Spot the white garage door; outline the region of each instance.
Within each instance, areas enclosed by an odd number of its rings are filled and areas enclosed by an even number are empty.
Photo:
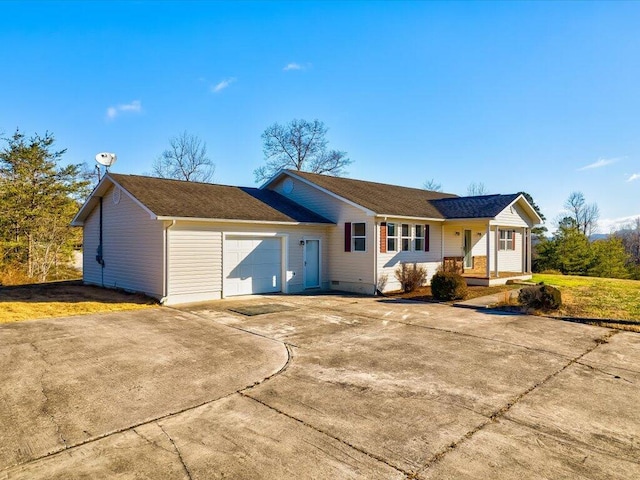
[[[272,293],[281,291],[281,238],[260,238],[236,236],[227,236],[224,245],[224,295],[228,296],[263,293]]]

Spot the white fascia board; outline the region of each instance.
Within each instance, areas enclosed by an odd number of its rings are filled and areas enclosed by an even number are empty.
[[[525,203],[531,217],[534,221],[534,224],[539,224],[544,223],[542,219],[538,214],[533,207],[521,193],[517,198],[508,205],[505,209],[511,207],[516,203],[521,200]]]
[[[323,227],[334,226],[334,223],[324,223],[302,222],[271,221],[259,220],[222,219],[218,218],[206,218],[186,217],[164,216],[157,216],[153,218],[161,221],[170,220],[190,222],[209,223],[231,223],[254,224],[283,225],[310,226]]]
[[[156,219],[157,217],[153,212],[123,187],[107,173],[101,180],[69,225],[74,226],[81,226],[84,224],[84,220],[95,206],[98,198],[102,197],[106,192],[108,190],[107,181],[112,185],[116,186],[135,203],[146,212],[149,214],[151,219]]]
[[[442,218],[420,217],[404,216],[400,215],[388,214],[377,214],[375,216],[383,221],[388,221],[385,219],[391,218],[398,219],[402,219],[418,221],[445,222],[447,220]]]
[[[373,211],[357,203],[347,199],[337,194],[314,183],[313,182],[288,171],[284,172],[285,171],[281,172],[292,177],[330,196],[348,204],[354,207],[363,211],[368,216],[377,216],[376,212]]]
[[[283,174],[286,174],[285,169],[281,169],[269,179],[262,184],[259,188],[260,189],[264,189],[269,185],[276,182]]]
[[[108,186],[104,185],[108,182],[113,183],[113,180],[106,174],[99,182],[97,186],[95,187],[78,212],[74,217],[70,223],[71,226],[84,226],[84,221],[91,211],[95,206],[97,202],[96,198],[100,198],[108,189]]]
[[[445,219],[445,223],[451,224],[458,223],[470,222],[474,223],[483,222],[489,222],[493,221],[496,217],[471,217],[467,218],[451,218]]]

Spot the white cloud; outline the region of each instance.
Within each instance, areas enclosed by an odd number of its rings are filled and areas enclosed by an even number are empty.
[[[627,180],[627,182],[631,182],[640,179],[640,173],[633,173]]]
[[[610,159],[601,158],[594,162],[578,169],[578,171],[599,168],[615,163],[621,159],[620,157],[616,158],[608,158]]]
[[[236,81],[236,77],[231,77],[221,81],[215,85],[211,87],[211,91],[214,93],[218,93],[230,86],[230,85]]]
[[[640,212],[636,214],[628,216],[615,218],[611,219],[602,219],[598,220],[599,231],[605,233],[610,233],[621,229],[632,224],[635,220],[635,219],[640,217]]]
[[[309,63],[303,65],[296,62],[289,62],[284,68],[283,66],[283,71],[305,70],[311,67],[311,64]]]
[[[292,63],[288,63],[283,69],[284,71],[295,70],[300,70],[303,68],[300,64],[293,62]]]
[[[111,106],[107,108],[106,115],[108,120],[113,120],[123,112],[140,113],[142,110],[141,102],[139,100],[135,100],[128,104],[122,104],[115,106]]]

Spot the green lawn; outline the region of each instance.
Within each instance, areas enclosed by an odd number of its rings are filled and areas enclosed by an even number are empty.
[[[543,282],[549,285],[558,287],[561,291],[563,305],[557,315],[585,318],[614,319],[621,320],[632,320],[640,322],[640,281],[576,276],[572,276],[541,274],[536,274],[532,277],[534,282]]]

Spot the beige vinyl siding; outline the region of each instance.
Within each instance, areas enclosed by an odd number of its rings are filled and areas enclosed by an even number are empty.
[[[365,211],[351,205],[299,180],[292,178],[294,189],[287,194],[282,187],[284,178],[269,188],[336,223],[328,229],[329,280],[333,289],[350,291],[371,294],[375,292],[376,283],[374,269],[375,247],[377,249],[374,218],[367,215]],[[366,252],[344,252],[345,222],[360,223],[366,223]]]
[[[495,217],[495,220],[491,223],[503,226],[526,227],[532,227],[533,225],[532,221],[520,206],[516,203],[510,207],[508,207]]]
[[[232,223],[214,223],[179,221],[169,229],[169,296],[166,304],[172,304],[217,299],[224,296],[223,264],[224,258],[224,236],[240,234],[249,237],[286,237],[288,248],[286,253],[287,273],[284,278],[288,293],[304,291],[303,258],[304,247],[299,243],[306,238],[320,238],[321,250],[321,286],[326,289],[329,285],[328,270],[328,238],[326,226],[316,226]]]
[[[444,225],[444,257],[460,257],[464,256],[463,243],[464,227],[460,226]],[[455,234],[459,231],[459,235]]]
[[[96,260],[97,250],[99,243],[99,206],[97,206],[87,218],[84,223],[83,228],[83,281],[88,284],[101,285],[101,267]]]
[[[105,264],[103,281],[101,269],[95,258],[99,240],[99,206],[95,207],[85,222],[84,231],[84,282],[93,284],[139,292],[158,298],[163,296],[163,228],[161,222],[151,219],[150,215],[122,190],[118,203],[114,203],[114,187],[110,187],[103,199],[103,256]]]
[[[401,289],[401,286],[395,276],[395,272],[401,263],[415,263],[425,268],[427,272],[427,283],[430,283],[431,278],[440,266],[442,257],[441,246],[441,223],[435,223],[425,222],[420,225],[430,225],[430,240],[429,244],[430,248],[428,252],[414,250],[414,245],[412,241],[412,251],[401,251],[401,243],[398,239],[398,251],[382,253],[378,252],[377,256],[378,278],[386,275],[387,281],[384,291],[387,292]],[[400,219],[388,218],[386,222],[398,224],[398,233],[400,230],[400,224],[407,223],[412,226],[412,234],[415,234],[415,222]],[[378,223],[376,227],[376,248],[380,249],[380,224]]]
[[[515,250],[498,250],[498,269],[502,272],[521,272],[523,268],[522,231],[521,229],[515,229],[515,235],[514,240]],[[500,230],[514,230],[511,228],[500,228]]]
[[[169,303],[179,303],[208,300],[220,298],[220,293],[222,289],[222,236],[220,231],[213,230],[204,224],[176,222],[168,231],[168,291]]]
[[[486,227],[473,227],[468,229],[472,231],[472,256],[486,256],[487,251],[486,246]]]

